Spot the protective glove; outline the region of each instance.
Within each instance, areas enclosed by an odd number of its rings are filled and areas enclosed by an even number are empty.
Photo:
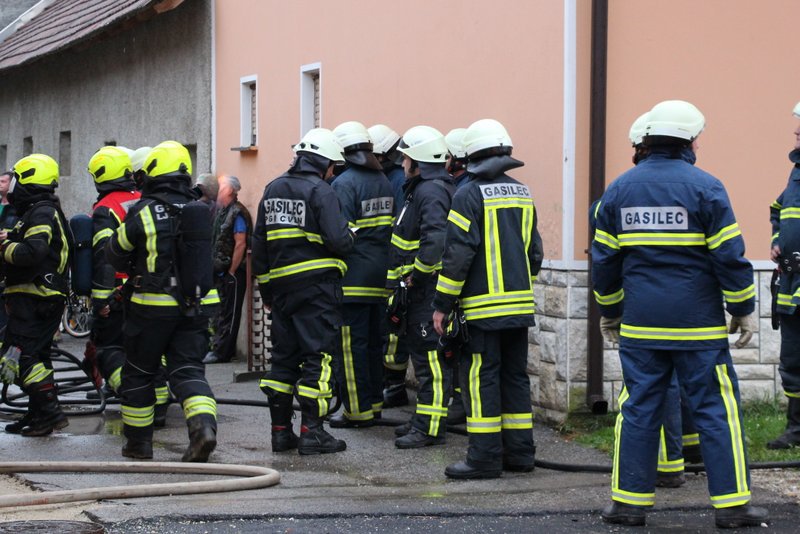
[[[19,374],[19,360],[21,352],[19,347],[11,346],[6,352],[0,360],[0,379],[7,384],[12,384]]]
[[[754,312],[748,315],[739,317],[733,316],[731,319],[730,326],[728,331],[731,335],[740,330],[740,335],[734,344],[736,348],[742,348],[748,344],[752,337],[753,333],[757,328],[756,316]]]
[[[608,343],[619,343],[620,337],[620,333],[621,317],[611,318],[605,317],[601,317],[600,324],[601,333]]]

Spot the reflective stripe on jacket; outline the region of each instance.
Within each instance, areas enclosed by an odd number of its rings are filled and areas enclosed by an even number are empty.
[[[794,164],[785,189],[777,199],[770,207],[770,216],[772,227],[772,246],[779,245],[782,256],[792,258],[800,258],[800,150],[796,149],[789,154],[789,158]],[[777,311],[784,314],[793,315],[800,304],[800,274],[783,269],[781,275],[777,298]]]

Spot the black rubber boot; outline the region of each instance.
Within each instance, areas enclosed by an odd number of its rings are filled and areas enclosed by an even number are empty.
[[[686,481],[685,476],[683,471],[675,472],[665,472],[659,471],[657,474],[656,485],[657,487],[672,488],[678,488],[685,484]]]
[[[300,455],[307,455],[326,454],[340,452],[346,450],[346,444],[344,440],[337,439],[324,430],[322,418],[303,412],[302,419],[301,433],[298,444],[298,451]]]
[[[502,474],[502,470],[499,468],[479,468],[471,465],[464,461],[460,461],[446,467],[445,473],[448,478],[465,480],[466,479],[488,479],[499,478]]]
[[[780,436],[774,440],[767,443],[766,447],[773,450],[786,449],[800,446],[800,398],[789,398],[787,409],[787,423],[785,432]]]
[[[154,408],[154,415],[153,426],[156,428],[162,428],[166,426],[166,420],[169,402],[161,404],[156,404]]]
[[[289,394],[279,392],[269,389],[267,394],[269,399],[269,406],[272,424],[271,427],[271,440],[273,452],[283,452],[295,449],[298,445],[298,438],[294,433],[292,428],[293,406],[293,396]]]
[[[702,453],[699,444],[695,444],[693,445],[689,445],[683,446],[682,450],[682,454],[686,463],[695,464],[699,464],[703,463]]]
[[[715,511],[715,523],[718,528],[730,528],[751,527],[760,526],[769,522],[769,514],[767,510],[763,508],[746,504],[738,506],[725,508],[717,508]]]
[[[187,420],[187,424],[190,441],[189,445],[182,457],[182,462],[207,462],[210,455],[216,447],[216,419],[212,416],[208,414],[201,414],[192,417]]]
[[[21,429],[20,434],[27,437],[38,437],[51,434],[54,430],[58,430],[68,426],[69,422],[65,414],[61,411],[57,395],[55,383],[40,383],[33,386],[29,394],[31,400],[35,406],[34,415],[29,425]]]
[[[401,425],[395,427],[394,432],[395,436],[400,437],[404,436],[410,432],[412,426],[410,421],[409,421]]]
[[[127,440],[126,444],[122,448],[121,453],[124,457],[136,459],[152,459],[153,455],[152,438],[153,426],[141,427],[134,427],[126,424],[123,429],[123,433]]]
[[[29,400],[28,411],[19,419],[5,426],[5,432],[13,434],[20,434],[23,429],[31,424],[34,418],[35,409],[33,400]]]
[[[446,440],[444,433],[440,436],[432,436],[412,426],[407,434],[397,438],[395,441],[395,447],[402,449],[410,449],[445,444]]]
[[[635,506],[615,501],[603,510],[601,514],[603,521],[614,524],[619,524],[627,526],[644,526],[646,523],[646,508],[639,506]]]

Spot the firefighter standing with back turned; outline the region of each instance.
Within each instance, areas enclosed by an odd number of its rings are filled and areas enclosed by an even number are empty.
[[[346,443],[323,430],[323,419],[328,413],[331,390],[332,357],[340,340],[342,292],[341,279],[347,270],[343,259],[353,248],[354,236],[342,214],[336,194],[326,180],[332,176],[335,162],[344,162],[342,148],[330,130],[317,128],[306,133],[294,149],[296,156],[289,170],[266,186],[258,210],[252,241],[252,264],[264,304],[272,313],[272,367],[260,381],[260,387],[270,400],[272,451],[279,452],[295,449],[302,455],[334,453],[346,450]],[[302,414],[300,439],[292,431],[293,397],[296,393]]]
[[[537,216],[529,188],[505,173],[524,164],[511,157],[512,143],[504,125],[492,119],[483,119],[472,124],[465,133],[462,142],[469,161],[467,166],[471,180],[456,192],[449,215],[444,257],[435,295],[433,320],[437,333],[445,334],[446,316],[452,313],[457,299],[463,312],[469,335],[459,363],[469,442],[466,460],[447,466],[445,476],[457,479],[493,478],[501,476],[502,470],[528,472],[534,469],[535,454],[529,380],[527,372],[528,327],[535,325],[533,283],[542,264],[542,246],[537,230]]]
[[[153,458],[152,439],[156,397],[154,380],[164,354],[170,386],[183,407],[189,434],[190,442],[182,461],[205,462],[216,446],[216,401],[205,377],[202,361],[208,343],[207,326],[213,307],[220,302],[216,290],[211,289],[196,302],[189,303],[180,288],[190,269],[205,269],[211,281],[210,217],[206,206],[196,201],[197,209],[203,210],[208,236],[207,261],[179,261],[180,252],[177,217],[175,209],[185,210],[195,196],[191,191],[191,159],[186,148],[176,141],[165,141],[152,149],[146,158],[143,168],[145,175],[141,201],[134,206],[107,244],[106,251],[110,263],[119,271],[128,273],[132,278],[133,291],[124,327],[127,360],[123,368],[120,392],[122,417],[127,441],[122,450],[123,456],[140,459]],[[182,234],[197,228],[180,228]]]
[[[771,206],[772,240],[771,259],[778,263],[781,271],[776,310],[780,320],[781,343],[779,368],[784,394],[788,399],[786,428],[783,434],[766,444],[768,449],[785,449],[800,446],[800,310],[800,230],[800,125],[795,130],[796,141],[794,150],[788,156],[794,165],[785,189]],[[800,120],[800,102],[794,107],[794,116]]]
[[[6,432],[31,436],[45,436],[68,425],[67,417],[60,409],[50,356],[50,346],[61,319],[68,290],[67,271],[71,254],[69,230],[55,192],[59,179],[59,165],[47,155],[33,154],[18,161],[13,168],[14,177],[9,188],[10,201],[15,208],[20,219],[11,231],[0,233],[2,258],[6,265],[6,285],[4,296],[8,317],[0,362],[0,377],[4,383],[16,383],[29,397],[28,412],[18,421],[5,426]]]
[[[606,190],[596,211],[596,229],[592,247],[594,292],[601,311],[601,329],[607,338],[619,337],[619,353],[625,387],[620,396],[611,485],[612,504],[601,512],[605,522],[634,526],[646,524],[646,509],[654,504],[660,427],[664,419],[665,397],[674,371],[685,392],[698,430],[717,527],[730,528],[759,525],[769,518],[766,509],[750,506],[750,480],[738,385],[728,345],[725,310],[732,314],[730,333],[742,331],[735,345],[742,348],[749,340],[757,322],[754,316],[755,296],[752,266],[744,256],[744,243],[724,186],[719,180],[694,166],[697,138],[706,126],[703,114],[689,102],[675,100],[658,103],[648,114],[643,143],[651,150],[647,158],[615,180]]]

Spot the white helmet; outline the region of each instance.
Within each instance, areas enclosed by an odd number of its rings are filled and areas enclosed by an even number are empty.
[[[373,152],[376,154],[383,155],[390,151],[400,139],[400,135],[389,127],[383,124],[378,124],[368,128],[368,132],[373,144]]]
[[[308,131],[298,143],[292,147],[295,152],[305,152],[317,154],[329,160],[336,162],[344,162],[342,148],[335,135],[330,130],[323,128],[315,128]]]
[[[798,102],[795,106],[793,110],[793,113],[794,117],[799,118],[800,118],[800,102]]]
[[[449,151],[453,158],[458,159],[465,159],[467,156],[463,143],[463,137],[467,130],[464,128],[456,128],[452,130],[444,137]]]
[[[491,152],[510,154],[513,147],[512,141],[505,128],[501,123],[493,119],[481,119],[470,125],[464,135],[462,141],[467,156],[471,158],[479,157],[490,153],[480,154],[489,149],[502,149],[500,150]]]
[[[437,163],[445,164],[448,150],[444,137],[441,132],[434,128],[429,126],[420,125],[410,128],[403,136],[398,150],[413,160],[418,162]]]
[[[341,146],[345,150],[352,147],[364,149],[368,148],[372,151],[372,141],[366,127],[361,123],[357,121],[349,121],[341,124],[334,128],[333,133]]]
[[[148,154],[152,151],[152,147],[144,146],[132,151],[130,155],[131,162],[134,173],[135,172],[142,170],[143,167]]]
[[[677,138],[692,141],[702,132],[705,126],[705,118],[698,108],[689,102],[678,100],[668,100],[656,104],[648,114],[648,119],[646,123],[645,137],[652,136],[663,136]]]
[[[649,112],[646,112],[638,117],[631,125],[629,133],[629,138],[633,146],[635,147],[642,144],[646,129]]]

